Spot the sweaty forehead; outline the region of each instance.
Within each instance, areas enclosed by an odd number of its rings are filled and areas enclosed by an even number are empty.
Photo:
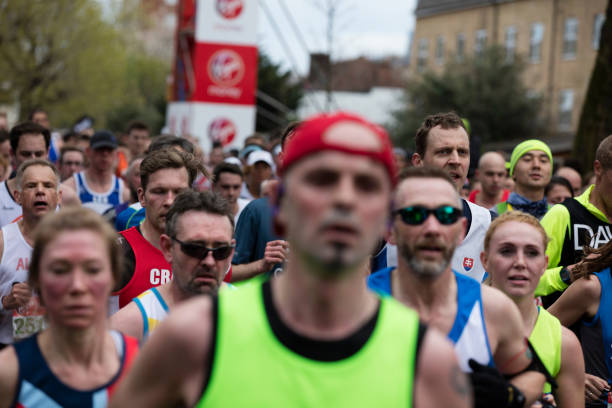
[[[36,148],[40,148],[45,149],[45,137],[41,134],[23,134],[19,139],[17,150]]]
[[[372,130],[365,126],[358,123],[348,121],[344,121],[335,124],[326,129],[322,137],[324,141],[328,144],[349,148],[374,152],[380,152],[383,147],[381,140]]]
[[[39,165],[31,165],[24,170],[23,177],[23,181],[30,180],[41,180],[39,179],[57,181],[55,174],[51,168],[47,166]]]
[[[469,138],[467,134],[464,129],[460,127],[456,128],[443,129],[442,127],[438,125],[431,129],[429,133],[427,142],[430,147],[437,147],[434,145],[462,145],[465,147],[469,148]]]
[[[430,178],[412,177],[401,181],[397,188],[395,196],[395,201],[396,207],[400,208],[412,205],[423,205],[427,207],[436,207],[440,205],[451,205],[456,207],[460,204],[458,195],[453,185],[444,179],[436,178]]]

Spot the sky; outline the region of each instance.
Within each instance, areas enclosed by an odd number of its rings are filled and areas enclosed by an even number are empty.
[[[309,52],[327,52],[326,34],[328,21],[327,16],[328,3],[336,5],[333,34],[332,61],[364,56],[375,58],[387,56],[405,56],[408,48],[409,34],[413,31],[415,22],[414,11],[417,0],[258,0],[259,6],[257,42],[260,50],[285,69],[293,71],[297,75],[302,76],[307,75],[309,67]],[[109,13],[114,2],[119,4],[124,0],[96,0],[101,4],[105,13]],[[175,5],[180,0],[163,0],[168,4]],[[280,38],[285,39],[286,47]]]
[[[415,21],[413,13],[417,0],[259,0],[258,41],[260,50],[285,69],[300,75],[306,75],[309,67],[308,54],[314,52],[326,52],[328,48],[326,37],[328,20],[327,15],[328,3],[336,4],[336,11],[334,20],[332,59],[339,60],[363,56],[371,57],[396,56],[405,56],[408,48],[409,34],[414,28]],[[274,27],[275,23],[288,46],[284,46]],[[299,34],[292,28],[291,20],[295,21]],[[281,2],[285,4],[290,16],[284,12]],[[304,47],[298,36],[304,39]]]

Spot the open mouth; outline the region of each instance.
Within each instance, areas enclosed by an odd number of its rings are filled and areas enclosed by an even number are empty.
[[[529,280],[527,277],[523,276],[511,276],[507,279],[514,282],[528,282]]]
[[[44,201],[35,201],[34,204],[34,208],[37,209],[44,209],[48,208],[48,203]]]
[[[453,172],[449,172],[449,176],[454,180],[460,180],[462,179],[461,175],[460,175],[457,173]]]

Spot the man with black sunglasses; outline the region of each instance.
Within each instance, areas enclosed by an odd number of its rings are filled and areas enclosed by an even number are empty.
[[[460,372],[451,345],[442,334],[419,324],[417,314],[388,297],[379,297],[367,290],[363,280],[370,254],[384,230],[389,216],[389,204],[395,173],[391,145],[385,130],[359,117],[345,113],[318,115],[302,123],[288,143],[281,167],[284,189],[274,221],[277,231],[286,237],[291,247],[285,271],[267,280],[254,280],[236,290],[221,290],[217,299],[201,296],[177,307],[145,345],[130,373],[116,392],[110,407],[148,406],[272,407],[321,406],[346,407],[447,407],[462,408],[470,406],[470,390],[465,375]]]
[[[166,217],[165,233],[161,235],[160,244],[165,258],[171,266],[173,277],[169,283],[149,289],[138,296],[130,303],[110,318],[111,327],[140,340],[146,339],[175,305],[200,294],[216,294],[230,265],[235,245],[233,237],[234,227],[233,216],[228,202],[219,195],[209,192],[199,192],[187,191],[178,195]]]
[[[532,358],[526,344],[521,315],[514,303],[501,292],[453,270],[451,264],[455,249],[462,242],[465,232],[466,220],[461,209],[461,200],[452,180],[444,170],[434,167],[413,167],[404,172],[395,192],[390,242],[398,248],[398,268],[386,268],[368,276],[368,286],[379,293],[390,295],[418,312],[424,322],[444,332],[454,344],[462,371],[471,372],[475,393],[476,407],[528,407],[540,396],[545,376],[534,370]],[[509,383],[504,377],[511,378]]]

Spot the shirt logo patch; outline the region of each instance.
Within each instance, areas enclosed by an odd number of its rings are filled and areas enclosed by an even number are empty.
[[[465,270],[466,271],[470,271],[472,268],[474,264],[474,262],[473,258],[465,257],[464,256],[463,262],[463,266]]]

